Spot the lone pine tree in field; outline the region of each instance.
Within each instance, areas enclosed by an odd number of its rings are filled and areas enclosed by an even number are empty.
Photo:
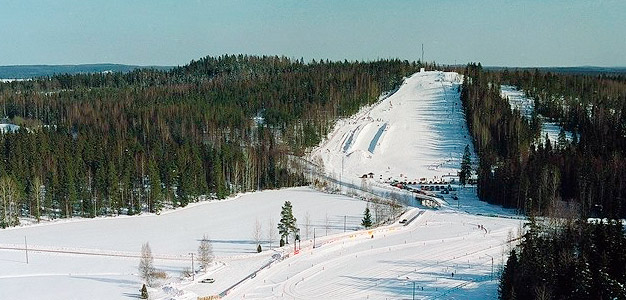
[[[369,207],[366,207],[365,211],[364,212],[364,217],[363,217],[361,225],[365,227],[367,229],[371,227],[372,225],[371,215]]]
[[[461,164],[461,170],[459,174],[459,179],[462,185],[466,184],[471,175],[471,155],[469,147],[469,145],[466,145],[464,152],[464,153]]]
[[[292,205],[290,201],[286,201],[282,207],[281,213],[281,217],[280,221],[278,225],[278,230],[281,237],[283,239],[288,243],[288,234],[293,233],[295,238],[297,230],[296,219],[293,215],[292,209]]]

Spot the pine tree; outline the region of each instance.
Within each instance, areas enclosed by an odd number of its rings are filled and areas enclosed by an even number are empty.
[[[467,183],[471,175],[471,155],[469,145],[466,145],[463,156],[461,164],[461,170],[459,174],[461,184],[464,185]]]
[[[278,230],[281,237],[288,245],[288,235],[292,233],[295,240],[295,235],[297,231],[296,223],[296,219],[293,215],[292,209],[292,205],[290,201],[286,201],[282,207],[281,214],[281,218],[278,225]]]
[[[366,207],[365,211],[364,212],[364,217],[363,217],[361,225],[365,227],[367,229],[371,227],[372,225],[371,215],[369,207]]]
[[[34,202],[35,206],[31,212],[30,212],[36,219],[38,223],[40,220],[41,207],[42,195],[42,182],[40,178],[37,175],[31,183],[31,193],[32,201]]]
[[[567,145],[566,133],[563,127],[561,129],[558,135],[557,142],[558,148],[561,150],[565,149],[565,148]]]
[[[498,290],[499,294],[499,299],[508,300],[515,299],[515,295],[514,288],[515,284],[514,281],[514,277],[518,271],[517,269],[518,261],[516,251],[512,250],[502,273]]]
[[[163,194],[161,182],[159,174],[159,170],[156,164],[153,160],[150,160],[148,168],[149,176],[150,187],[149,200],[148,207],[149,205],[149,211],[155,213],[159,213],[162,208]]]

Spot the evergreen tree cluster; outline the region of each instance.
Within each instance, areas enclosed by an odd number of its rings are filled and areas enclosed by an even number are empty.
[[[0,177],[5,176],[17,189],[11,196],[1,196],[0,226],[13,226],[19,216],[59,218],[157,212],[164,207],[184,206],[202,195],[221,198],[236,192],[305,184],[304,176],[289,164],[288,155],[300,155],[309,147],[315,145],[328,133],[336,118],[352,114],[362,106],[377,101],[382,92],[392,90],[400,84],[403,78],[419,69],[422,64],[397,60],[382,60],[371,62],[349,62],[313,61],[307,63],[282,57],[233,55],[217,57],[207,57],[170,71],[138,70],[128,73],[61,75],[20,82],[0,83],[0,104],[6,117],[23,128],[17,132],[0,134]]]
[[[556,231],[553,225],[547,226],[540,225],[533,217],[518,252],[513,250],[502,273],[499,291],[500,299],[626,299],[626,239],[621,222],[615,221],[602,222],[572,221],[562,224]]]
[[[482,200],[518,209],[522,212],[546,215],[554,202],[564,201],[578,205],[583,216],[625,217],[626,211],[626,76],[598,76],[516,71],[488,72],[483,70],[480,64],[469,64],[464,71],[466,78],[463,84],[461,96],[468,123],[480,160],[478,170],[478,193]],[[522,89],[535,100],[535,113],[530,120],[524,119],[518,111],[512,110],[507,100],[500,97],[500,84],[513,84]],[[572,141],[566,141],[564,130],[560,133],[557,141],[538,142],[541,126],[539,114],[561,124],[573,133]]]

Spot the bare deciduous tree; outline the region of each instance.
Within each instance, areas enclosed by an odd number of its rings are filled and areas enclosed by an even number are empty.
[[[271,249],[273,241],[275,240],[277,228],[276,224],[273,218],[271,216],[268,221],[267,238],[270,248]]]
[[[14,226],[19,225],[19,213],[18,202],[19,190],[17,185],[14,180],[10,177],[5,175],[0,180],[0,197],[2,201],[2,215],[0,215],[3,218],[0,221],[0,225],[5,226]]]
[[[304,231],[305,236],[304,238],[308,240],[311,232],[311,226],[312,228],[310,213],[307,211],[304,217],[304,225],[305,233]]]
[[[205,234],[203,237],[200,242],[200,244],[198,248],[198,258],[201,268],[206,271],[208,265],[212,262],[213,258],[213,249],[212,245],[210,241]],[[194,271],[193,269],[192,272]]]
[[[328,232],[330,228],[330,220],[328,214],[329,213],[326,213],[324,222],[325,234],[326,235],[328,235]]]
[[[155,270],[154,265],[154,261],[149,243],[147,242],[142,245],[141,256],[139,267],[139,273],[141,278],[145,280],[145,281],[148,286],[152,286],[154,277]]]
[[[40,220],[41,207],[40,205],[42,197],[42,189],[43,185],[42,181],[40,177],[36,176],[33,181],[32,185],[33,191],[33,200],[35,203],[35,207],[31,210],[31,214],[35,216],[38,223]]]
[[[256,246],[260,245],[262,237],[262,224],[257,218],[255,221],[254,227],[253,230],[253,241],[254,239]]]

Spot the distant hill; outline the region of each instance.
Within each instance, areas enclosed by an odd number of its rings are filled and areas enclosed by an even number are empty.
[[[540,71],[556,73],[597,75],[595,74],[626,74],[626,67],[605,67],[589,66],[567,67],[512,67],[490,66],[485,67],[485,69],[490,70],[502,70],[506,69],[513,70],[532,70],[539,69]]]
[[[140,68],[146,68],[162,70],[168,70],[174,67],[169,66],[142,66],[115,64],[82,64],[78,65],[22,65],[0,66],[0,79],[23,79],[46,76],[57,74],[97,73],[110,71],[113,72],[128,72]]]

